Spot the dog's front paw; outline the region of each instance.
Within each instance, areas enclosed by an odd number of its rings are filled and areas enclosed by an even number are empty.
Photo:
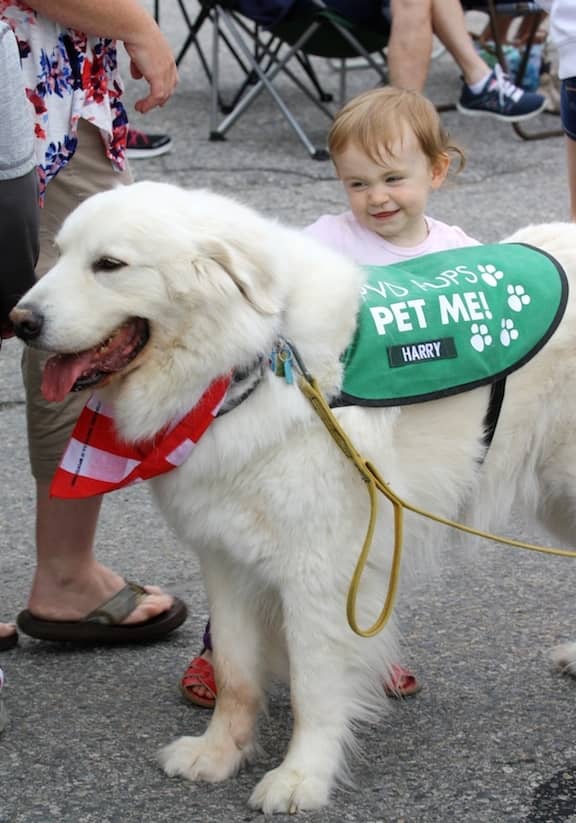
[[[569,642],[557,646],[553,648],[550,654],[551,663],[555,669],[569,675],[576,677],[576,642]]]
[[[325,781],[284,765],[268,772],[255,788],[248,803],[252,808],[260,810],[265,814],[280,813],[295,813],[299,811],[317,809],[327,804],[329,796],[329,787]]]
[[[235,774],[241,766],[242,762],[250,757],[251,749],[239,750],[231,740],[218,743],[209,740],[207,734],[199,737],[184,736],[160,750],[157,757],[168,776],[181,776],[191,781],[202,780],[209,782],[220,782]]]

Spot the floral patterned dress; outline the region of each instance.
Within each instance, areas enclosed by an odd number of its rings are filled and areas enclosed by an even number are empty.
[[[39,15],[23,2],[0,0],[0,17],[11,26],[18,40],[27,96],[33,108],[35,121],[35,145],[41,201],[49,181],[69,162],[77,146],[77,128],[79,119],[84,118],[101,130],[107,156],[116,169],[124,169],[127,128],[127,114],[121,101],[123,87],[118,68],[116,41],[106,38],[90,37]]]

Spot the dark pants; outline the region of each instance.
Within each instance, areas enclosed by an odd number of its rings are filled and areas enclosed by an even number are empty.
[[[8,180],[0,180],[0,336],[9,336],[8,314],[21,297],[35,282],[34,271],[39,251],[38,228],[39,216],[36,172],[34,168],[31,172],[21,177]]]
[[[561,116],[562,126],[567,136],[576,142],[576,76],[562,80],[561,85]]]

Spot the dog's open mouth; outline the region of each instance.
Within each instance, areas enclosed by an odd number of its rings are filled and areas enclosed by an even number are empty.
[[[103,342],[82,352],[71,354],[59,354],[49,359],[44,368],[42,383],[42,393],[46,399],[53,402],[62,401],[69,392],[82,390],[99,384],[108,377],[126,368],[143,349],[149,338],[149,326],[147,320],[136,317],[125,322]]]

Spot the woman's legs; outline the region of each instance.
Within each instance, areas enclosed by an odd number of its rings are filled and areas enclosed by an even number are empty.
[[[72,394],[62,403],[48,403],[42,396],[40,388],[44,356],[31,349],[25,349],[23,361],[23,374],[27,397],[28,436],[31,466],[36,482],[36,521],[37,565],[28,603],[29,611],[36,617],[51,620],[77,620],[83,617],[122,589],[125,582],[121,576],[98,563],[93,555],[93,547],[102,498],[71,500],[51,499],[49,495],[50,482],[77,418],[87,398],[85,393]],[[132,180],[129,171],[118,175],[107,160],[99,131],[84,121],[80,121],[78,148],[71,162],[48,186],[46,200],[41,216],[40,235],[40,255],[37,271],[38,276],[45,274],[53,265],[57,256],[53,241],[65,217],[86,198],[95,193]],[[138,623],[169,610],[174,598],[150,586],[150,595],[141,600],[124,622]]]
[[[459,0],[432,0],[432,27],[435,34],[451,55],[461,70],[465,81],[469,86],[479,82],[490,74],[490,68],[480,56],[476,50],[475,46],[466,24],[463,8]]]

